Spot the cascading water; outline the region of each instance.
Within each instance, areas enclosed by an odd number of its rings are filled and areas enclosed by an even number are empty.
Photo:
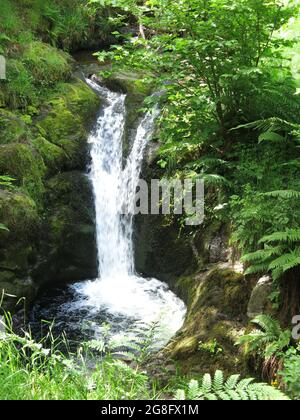
[[[133,215],[136,189],[138,184],[145,149],[149,140],[152,136],[158,111],[149,112],[141,121],[132,144],[131,150],[124,166],[123,157],[123,142],[126,120],[125,95],[112,92],[87,79],[87,83],[103,98],[105,106],[89,139],[91,150],[91,165],[89,176],[93,185],[96,213],[98,261],[98,279],[74,284],[69,289],[72,295],[72,301],[55,306],[56,318],[60,320],[63,327],[75,316],[77,321],[81,315],[89,324],[89,334],[97,338],[103,333],[102,323],[109,323],[111,327],[111,335],[116,336],[124,333],[137,322],[149,324],[154,322],[159,324],[159,331],[163,331],[158,339],[161,345],[165,344],[182,325],[185,313],[185,305],[168,288],[166,284],[154,279],[144,279],[135,274],[133,243]],[[123,213],[124,207],[129,210],[125,216]]]

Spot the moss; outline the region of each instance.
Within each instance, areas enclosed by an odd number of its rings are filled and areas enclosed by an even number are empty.
[[[0,190],[0,220],[9,228],[9,232],[4,231],[0,231],[0,237],[1,241],[8,242],[29,243],[36,238],[40,224],[40,220],[35,202],[26,195],[21,193],[15,193]]]
[[[246,315],[247,311],[247,300],[245,300],[245,293],[250,294],[250,288],[243,274],[234,271],[228,268],[229,269],[219,269],[213,270],[203,283],[198,287],[198,299],[194,307],[195,310],[208,306],[217,307],[219,311],[231,317],[238,316],[242,314]]]
[[[47,87],[55,85],[57,82],[66,81],[70,78],[72,69],[71,64],[71,57],[66,53],[58,50],[50,45],[37,41],[32,41],[26,47],[22,59],[34,80],[34,84],[38,86]]]
[[[0,128],[1,126],[0,134],[0,144],[6,144],[14,142],[15,143],[27,141],[29,134],[28,128],[23,120],[17,115],[6,109],[2,109],[4,110],[0,110]]]
[[[7,73],[7,79],[1,83],[4,100],[5,105],[13,109],[24,108],[29,105],[36,103],[37,99],[37,93],[33,83],[33,79],[30,73],[23,64],[21,60],[13,59],[8,59],[7,62],[6,75]]]
[[[46,174],[49,175],[53,174],[59,170],[63,167],[66,156],[64,150],[60,147],[50,142],[41,136],[32,139],[31,143],[33,144],[34,148],[38,151],[42,158],[46,166]]]
[[[83,82],[78,79],[74,81],[76,82],[65,84],[59,84],[56,89],[59,95],[64,97],[66,101],[68,108],[73,114],[77,114],[81,116],[82,121],[86,124],[93,120],[94,120],[95,114],[98,111],[100,103],[99,97]]]
[[[80,80],[71,85],[63,84],[57,92],[49,100],[47,104],[49,111],[45,118],[37,123],[41,136],[62,149],[65,153],[66,157],[65,164],[65,169],[75,169],[84,167],[85,164],[87,139],[88,135],[86,128],[89,121],[94,117],[99,105],[99,101],[97,95],[92,91]]]
[[[78,231],[82,229],[88,231],[87,227],[91,225],[93,226],[94,216],[92,194],[90,182],[84,174],[75,171],[67,173],[60,174],[50,179],[47,185],[47,206],[50,210],[49,211],[48,219],[50,223],[49,232],[52,242],[59,243],[65,240],[67,236],[76,230]]]
[[[151,94],[153,88],[152,83],[149,83],[149,79],[146,77],[145,73],[141,73],[126,71],[118,71],[117,73],[113,73],[107,80],[107,82],[112,88],[121,90],[128,94],[129,96],[142,99]]]
[[[44,190],[43,179],[46,169],[43,160],[37,152],[27,144],[11,143],[12,144],[0,146],[0,175],[9,175],[16,179],[16,184],[25,190],[34,199],[39,202],[41,201]]]

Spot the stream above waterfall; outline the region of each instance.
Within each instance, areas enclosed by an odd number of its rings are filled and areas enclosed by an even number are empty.
[[[30,315],[30,323],[33,331],[40,331],[42,320],[53,322],[55,334],[65,332],[70,340],[76,342],[92,339],[100,339],[108,335],[114,339],[130,336],[135,328],[156,325],[155,339],[157,348],[163,347],[181,327],[184,321],[186,310],[184,303],[170,290],[166,284],[156,279],[141,278],[136,272],[135,267],[133,243],[134,221],[134,206],[136,190],[139,181],[143,159],[147,145],[152,136],[159,111],[155,108],[142,117],[131,143],[129,155],[124,159],[123,146],[126,121],[126,95],[110,91],[88,79],[87,82],[92,89],[96,91],[102,100],[102,105],[94,128],[89,137],[91,162],[87,175],[93,187],[96,219],[96,239],[98,259],[98,278],[51,289],[42,294],[35,303]],[[128,211],[123,214],[124,207]]]

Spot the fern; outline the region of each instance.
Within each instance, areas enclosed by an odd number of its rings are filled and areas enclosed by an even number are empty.
[[[259,242],[259,244],[265,243],[280,242],[300,242],[300,229],[290,229],[283,232],[276,232],[270,235],[264,236]]]
[[[251,321],[254,324],[260,328],[255,330],[249,334],[243,335],[237,340],[236,345],[240,345],[245,346],[246,352],[253,352],[257,351],[263,355],[267,359],[278,354],[288,347],[290,343],[291,339],[291,331],[288,330],[284,331],[282,330],[278,321],[267,315],[259,315]]]
[[[271,118],[258,120],[253,122],[241,125],[240,125],[232,130],[245,129],[252,129],[264,132],[269,132],[284,131],[289,133],[300,129],[300,126],[296,124],[292,123],[280,118],[274,117]]]
[[[182,390],[178,390],[175,395],[175,399],[186,400],[289,400],[289,398],[280,391],[264,383],[254,383],[254,379],[250,378],[240,380],[240,375],[232,375],[224,383],[224,377],[223,372],[217,370],[213,379],[210,374],[205,374],[200,384],[198,381],[193,380],[189,383],[187,391]]]
[[[273,280],[277,280],[287,272],[300,266],[300,229],[290,229],[283,232],[276,232],[270,235],[264,236],[259,242],[259,244],[264,244],[264,249],[247,254],[242,257],[242,261],[245,262],[251,263],[251,265],[246,271],[247,275],[272,271]],[[281,192],[275,192],[272,194],[281,194]],[[292,194],[289,190],[288,195]],[[276,244],[277,241],[280,244]]]
[[[286,199],[299,199],[300,197],[300,193],[299,191],[291,190],[277,190],[279,191],[274,191],[266,193],[264,193],[264,196],[269,197],[279,198]]]
[[[278,247],[267,247],[264,249],[244,255],[241,259],[242,262],[248,262],[265,261],[271,257],[281,255],[284,250],[284,247],[280,246],[276,246]]]
[[[286,139],[286,138],[274,132],[268,131],[259,136],[259,143],[264,142],[262,141],[280,142],[285,141]]]

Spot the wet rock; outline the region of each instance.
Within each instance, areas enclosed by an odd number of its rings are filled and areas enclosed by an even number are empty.
[[[264,313],[269,303],[269,297],[272,291],[272,280],[270,276],[265,276],[258,280],[257,284],[253,290],[248,304],[247,313],[249,319],[252,319],[259,315]]]
[[[43,282],[64,282],[77,281],[97,277],[97,258],[95,238],[95,218],[92,186],[87,176],[83,173],[76,171],[71,172],[60,174],[50,179],[47,184],[47,213],[45,218],[46,222],[44,226],[43,249],[44,258],[40,262],[34,272],[34,278]]]

